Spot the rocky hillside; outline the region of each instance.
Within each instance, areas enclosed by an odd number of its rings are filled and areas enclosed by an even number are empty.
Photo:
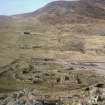
[[[70,100],[71,104],[75,105],[81,101],[82,99],[89,103],[91,98],[93,100],[96,96],[99,97],[99,94],[94,96],[95,97],[89,98],[92,96],[90,92],[96,87],[96,84],[103,84],[103,87],[100,88],[104,90],[105,78],[105,46],[105,4],[105,0],[81,0],[79,1],[55,1],[48,4],[42,8],[36,11],[29,13],[11,16],[0,16],[0,93],[2,93],[0,97],[0,105],[4,104],[11,105],[11,101],[12,103],[16,103],[24,100],[24,103],[30,103],[27,98],[28,96],[24,93],[32,93],[34,89],[42,96],[45,94],[51,98],[49,100],[57,100],[61,97],[70,97],[74,98]],[[18,99],[14,91],[20,92],[22,89],[22,96]],[[90,90],[83,95],[84,89]],[[27,87],[31,92],[24,91]],[[105,99],[101,100],[102,105],[103,105]],[[104,94],[101,94],[101,98],[104,98]],[[34,94],[32,97],[37,98]],[[84,97],[87,93],[88,95]],[[98,100],[99,104],[101,102]]]
[[[34,16],[38,18],[41,22],[46,22],[52,24],[56,24],[76,22],[80,22],[89,21],[87,22],[94,20],[94,18],[99,19],[104,19],[105,17],[105,1],[103,0],[98,0],[100,1],[94,0],[82,0],[78,1],[55,1],[48,4],[44,7],[28,15],[26,14],[22,16]]]

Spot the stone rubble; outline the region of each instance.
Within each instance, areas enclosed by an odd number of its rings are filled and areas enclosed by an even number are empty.
[[[65,100],[61,99],[63,100],[57,99],[59,100],[53,103],[49,103],[43,98],[39,97],[42,95],[41,92],[37,91],[38,90],[34,90],[24,89],[16,92],[10,93],[12,94],[4,95],[5,94],[0,95],[0,105],[101,105],[105,105],[105,89],[102,87],[92,86],[94,87],[85,88],[87,89],[83,90],[83,93],[86,95],[81,94],[84,96],[79,96],[83,98],[76,98],[72,96],[72,97],[73,100],[71,104],[70,103],[68,104],[65,103]],[[71,102],[71,99],[70,100]]]

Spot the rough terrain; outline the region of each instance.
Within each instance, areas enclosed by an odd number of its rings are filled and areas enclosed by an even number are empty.
[[[104,105],[105,98],[104,94],[105,84],[105,0],[82,0],[80,1],[58,1],[52,2],[48,4],[44,7],[36,11],[29,13],[11,16],[0,16],[0,105],[34,105],[38,104],[43,105],[41,104],[55,105],[55,103],[59,104],[60,101],[66,104],[73,105],[78,105],[76,104],[85,105]],[[41,102],[46,100],[48,102]]]

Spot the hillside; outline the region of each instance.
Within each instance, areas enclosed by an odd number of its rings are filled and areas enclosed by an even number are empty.
[[[0,93],[10,93],[17,90],[23,90],[24,88],[35,89],[44,94],[49,95],[51,99],[55,99],[55,95],[57,99],[61,96],[69,97],[78,95],[80,101],[80,97],[88,100],[89,96],[82,96],[85,88],[94,88],[94,85],[101,83],[104,85],[105,83],[105,52],[105,0],[81,0],[79,1],[55,1],[48,4],[34,12],[23,14],[11,16],[0,16]]]
[[[52,24],[56,24],[76,22],[82,22],[86,21],[88,22],[94,20],[94,18],[99,19],[104,19],[105,17],[105,7],[104,9],[105,4],[104,0],[100,1],[94,0],[82,0],[78,1],[55,1],[48,4],[44,7],[34,12],[27,14],[19,15],[20,17],[24,16],[22,17],[31,17],[29,18],[35,17],[42,22],[50,23]]]

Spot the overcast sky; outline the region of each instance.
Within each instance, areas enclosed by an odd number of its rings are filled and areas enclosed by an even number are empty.
[[[0,15],[12,15],[17,14],[30,12],[34,11],[39,8],[40,8],[46,4],[52,1],[55,1],[53,0],[0,0]]]

